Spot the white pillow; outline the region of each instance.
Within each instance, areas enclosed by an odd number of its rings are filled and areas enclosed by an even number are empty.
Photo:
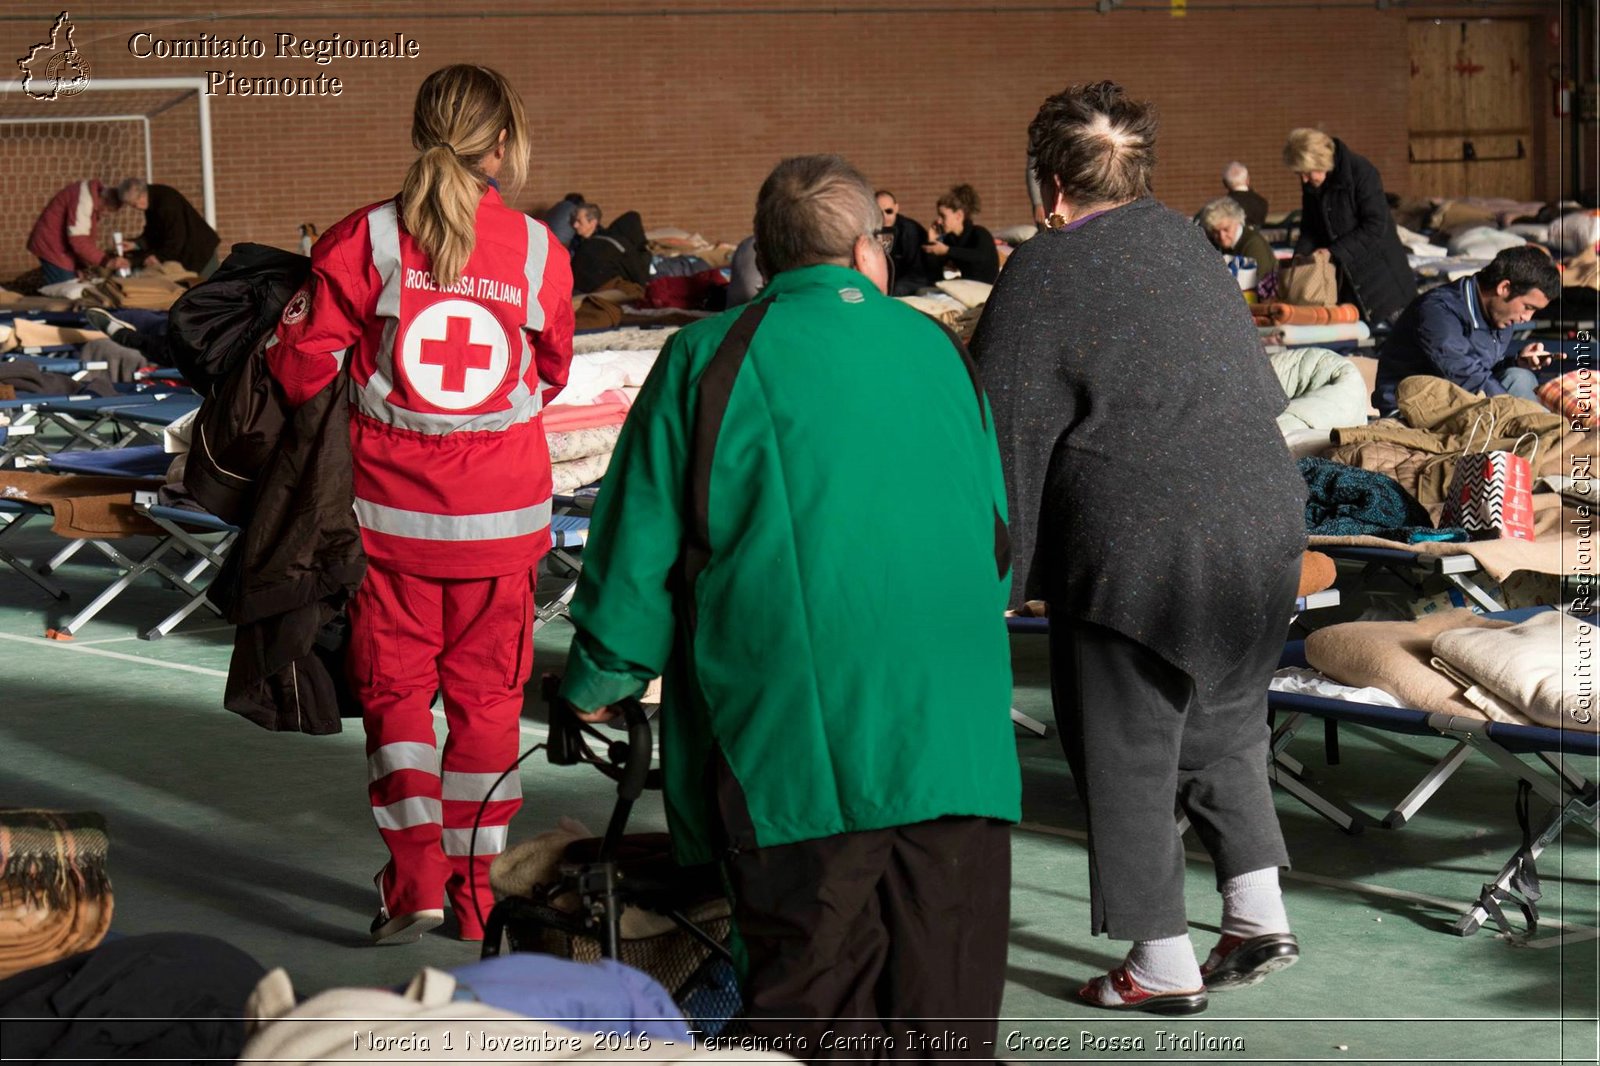
[[[1038,227],[1030,222],[1009,227],[995,231],[994,236],[1014,247],[1030,239],[1038,233]]]
[[[963,306],[970,309],[985,304],[992,290],[992,284],[973,280],[958,278],[950,280],[943,280],[936,283],[938,289],[960,301]]]
[[[1579,211],[1562,216],[1549,226],[1548,243],[1565,255],[1575,255],[1600,243],[1600,211]]]

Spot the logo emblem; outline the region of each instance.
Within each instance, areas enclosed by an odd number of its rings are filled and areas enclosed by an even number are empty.
[[[486,307],[462,299],[447,299],[432,304],[415,317],[407,329],[398,352],[400,369],[415,392],[429,403],[444,410],[465,411],[478,407],[503,384],[510,361],[510,344],[502,324]]]
[[[287,325],[293,325],[306,317],[309,309],[309,298],[308,291],[303,288],[294,295],[286,306],[282,316],[282,324]]]
[[[839,290],[840,298],[847,303],[858,304],[864,302],[865,297],[859,289],[852,287],[847,287]]]
[[[22,74],[21,85],[25,94],[35,100],[51,101],[80,94],[88,87],[90,73],[88,63],[76,48],[73,39],[75,30],[67,11],[62,11],[51,27],[48,40],[35,45],[16,62]]]

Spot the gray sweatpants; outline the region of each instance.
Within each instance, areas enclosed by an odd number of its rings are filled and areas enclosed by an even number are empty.
[[[1057,726],[1088,818],[1092,932],[1121,940],[1148,940],[1186,934],[1183,843],[1174,826],[1177,809],[1187,813],[1203,846],[1214,860],[1218,884],[1235,875],[1289,864],[1268,781],[1269,730],[1266,694],[1284,642],[1299,575],[1298,559],[1262,618],[1217,620],[1218,625],[1256,624],[1260,635],[1252,648],[1209,697],[1197,691],[1189,677],[1141,645],[1108,628],[1061,618],[1051,623],[1052,692]]]

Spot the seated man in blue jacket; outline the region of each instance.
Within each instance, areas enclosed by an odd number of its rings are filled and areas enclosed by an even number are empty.
[[[1508,394],[1535,400],[1536,371],[1552,359],[1540,342],[1528,343],[1517,353],[1513,326],[1529,320],[1561,291],[1560,275],[1551,259],[1540,249],[1526,246],[1502,250],[1480,273],[1434,289],[1414,299],[1397,320],[1392,333],[1380,349],[1373,405],[1386,415],[1396,411],[1396,387],[1406,376],[1421,375],[1441,376],[1472,392],[1490,396]]]

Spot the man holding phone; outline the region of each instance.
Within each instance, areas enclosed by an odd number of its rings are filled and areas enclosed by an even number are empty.
[[[1386,416],[1396,410],[1395,390],[1402,379],[1416,375],[1442,376],[1469,391],[1489,396],[1508,394],[1536,401],[1537,372],[1554,359],[1539,341],[1518,346],[1513,326],[1529,320],[1561,290],[1560,274],[1550,256],[1534,246],[1503,249],[1481,272],[1417,296],[1401,315],[1380,350],[1373,405]]]

